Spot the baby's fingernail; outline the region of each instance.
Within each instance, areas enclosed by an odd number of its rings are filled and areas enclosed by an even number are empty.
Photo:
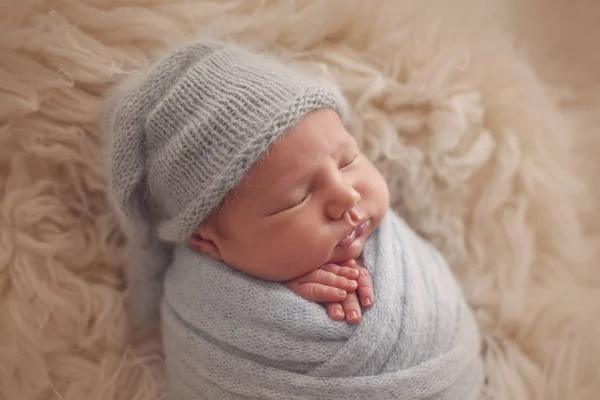
[[[339,289],[338,291],[337,289],[337,293],[341,296],[346,296],[347,294],[348,293],[344,290]]]
[[[350,286],[354,287],[358,286],[358,284],[356,280],[352,280],[348,279],[347,282]]]
[[[353,310],[349,312],[349,318],[353,320],[358,318],[358,315],[356,311]]]
[[[371,305],[372,301],[371,301],[370,297],[365,297],[363,303],[364,301],[364,305],[367,306]]]
[[[337,308],[335,309],[334,309],[333,313],[335,316],[340,317],[344,315],[342,310]]]

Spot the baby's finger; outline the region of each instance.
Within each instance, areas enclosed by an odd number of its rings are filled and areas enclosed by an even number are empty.
[[[341,289],[316,283],[305,283],[301,284],[295,283],[291,283],[286,286],[291,290],[301,297],[307,300],[320,303],[337,302],[343,301],[347,296],[347,292]]]
[[[342,307],[341,303],[327,303],[325,306],[328,314],[331,319],[339,321],[344,320],[345,315]]]
[[[341,276],[327,270],[322,269],[318,269],[295,280],[296,281],[301,284],[310,283],[315,283],[340,289],[347,291],[355,291],[358,285],[357,278],[351,279]]]
[[[358,295],[360,299],[360,304],[364,307],[370,307],[374,302],[374,294],[372,280],[370,275],[368,271],[363,267],[358,267],[359,275],[360,275],[357,281],[358,283]]]
[[[341,302],[346,318],[346,321],[351,324],[357,324],[361,319],[362,315],[360,306],[357,294],[355,292],[351,293],[348,293],[346,299]]]
[[[335,264],[327,264],[321,269],[349,279],[354,280],[358,279],[359,275],[359,271],[356,268],[344,266],[340,266]]]

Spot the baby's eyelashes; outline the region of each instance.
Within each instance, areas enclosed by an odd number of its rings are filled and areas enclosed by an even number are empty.
[[[311,197],[311,193],[310,192],[304,195],[300,199],[293,201],[287,203],[289,204],[279,207],[276,211],[269,214],[266,216],[272,216],[278,214],[280,214],[293,209],[302,205],[307,202],[310,198]]]
[[[282,211],[292,210],[293,209],[300,206],[309,200],[311,193],[309,193],[305,195],[299,200],[294,202],[289,206],[283,209]]]
[[[295,202],[290,206],[287,208],[293,208],[298,206],[304,203],[310,197],[310,193],[305,194],[300,200]]]
[[[342,169],[347,167],[354,163],[355,160],[357,159],[358,155],[355,155],[342,161],[339,168]]]

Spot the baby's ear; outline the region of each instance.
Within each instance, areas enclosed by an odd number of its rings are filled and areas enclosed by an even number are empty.
[[[218,261],[222,260],[220,249],[215,241],[216,233],[212,227],[208,226],[202,225],[191,235],[188,241],[188,245],[194,250],[208,255],[212,258]]]

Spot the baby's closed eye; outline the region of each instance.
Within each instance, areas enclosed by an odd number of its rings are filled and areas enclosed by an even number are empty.
[[[356,154],[350,157],[347,157],[343,159],[342,160],[339,167],[341,169],[343,169],[351,165],[355,162],[358,157],[358,154]]]
[[[299,195],[295,197],[297,198],[279,202],[285,205],[278,207],[276,211],[267,216],[270,216],[283,213],[294,209],[304,204],[309,200],[311,196],[311,192],[310,192]]]

